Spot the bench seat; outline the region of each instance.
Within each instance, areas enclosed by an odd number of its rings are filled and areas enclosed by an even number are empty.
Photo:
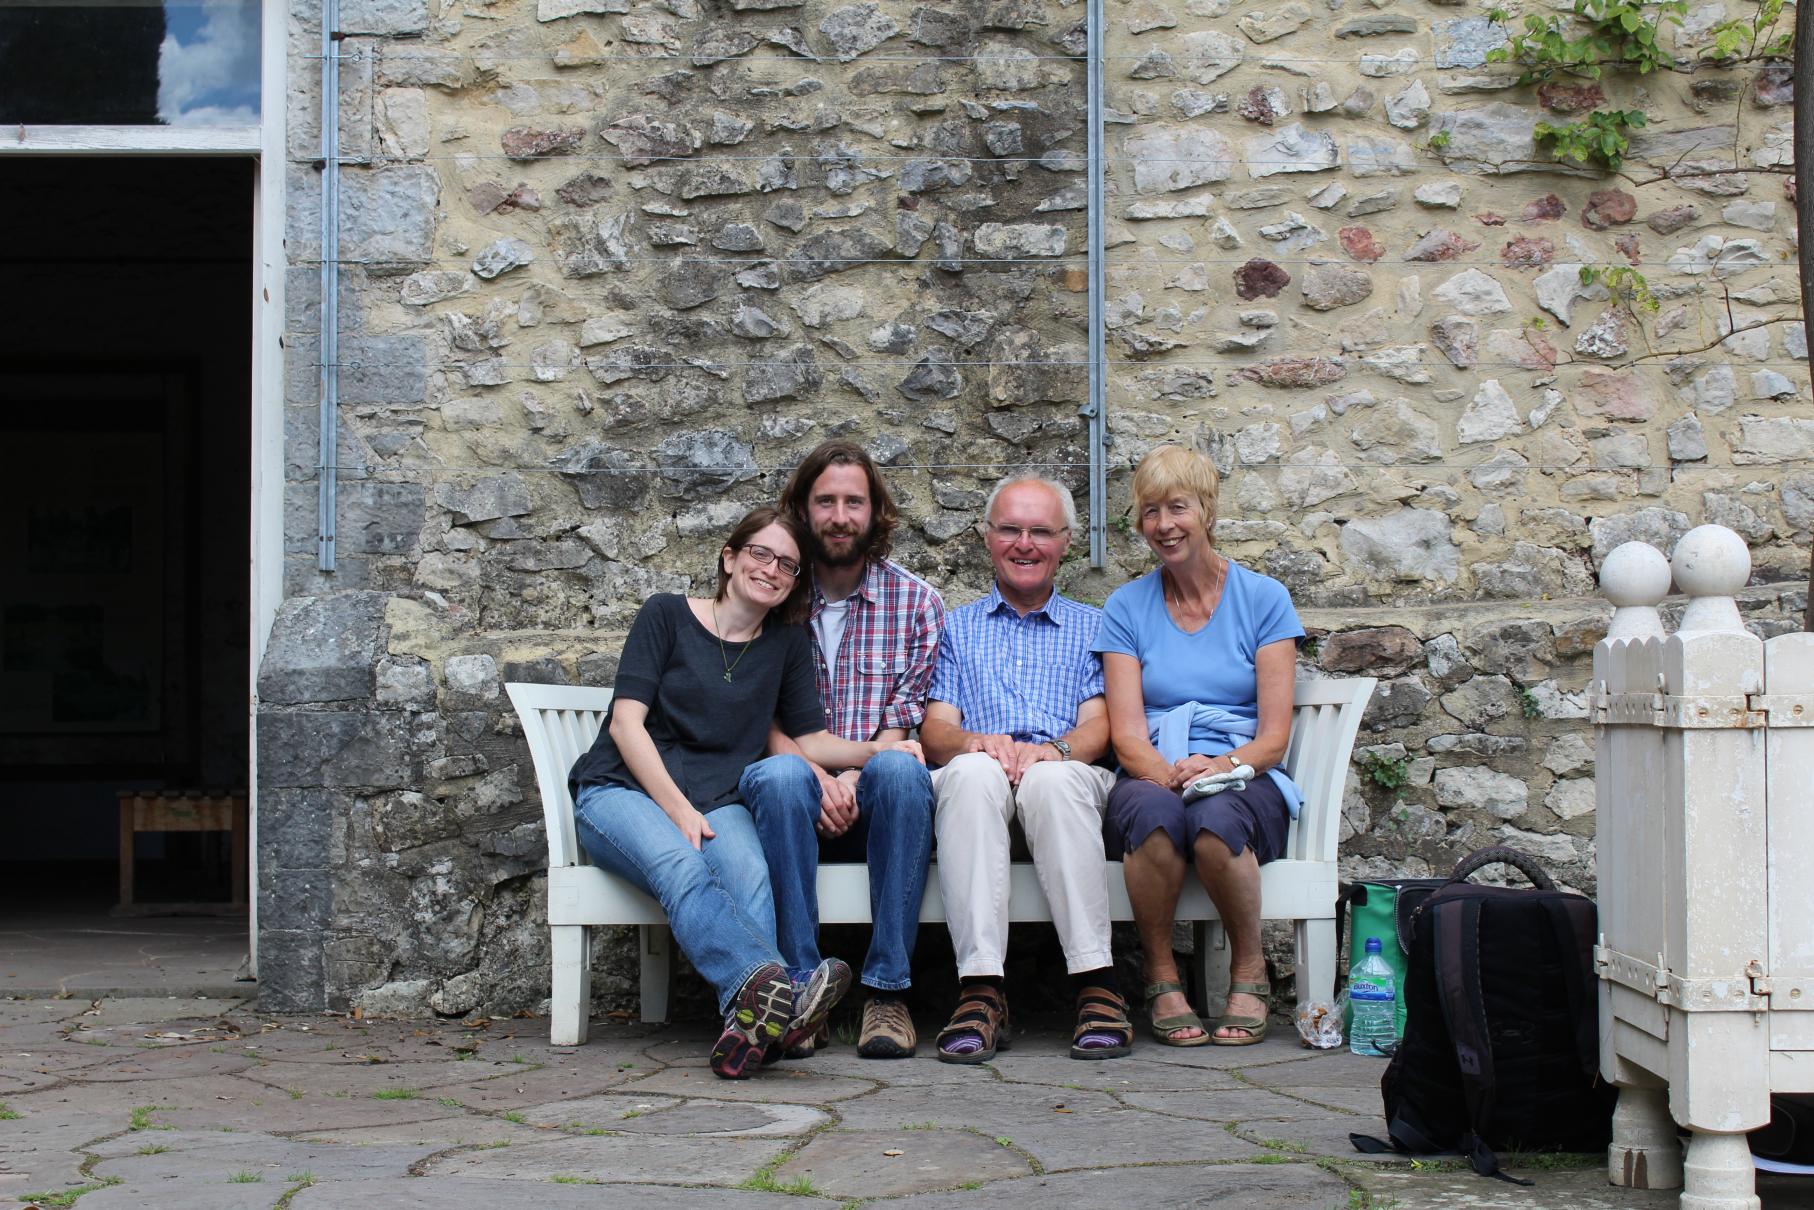
[[[592,745],[609,703],[610,689],[514,683],[505,686],[529,742],[542,799],[550,851],[547,896],[553,955],[551,1039],[555,1045],[578,1045],[587,1037],[590,999],[590,928],[597,926],[638,926],[640,935],[641,1016],[646,1022],[667,1020],[673,942],[658,902],[624,880],[590,864],[577,841],[566,777],[574,761]],[[1337,827],[1348,765],[1362,713],[1376,683],[1372,678],[1300,681],[1296,686],[1292,735],[1284,765],[1304,793],[1304,804],[1288,835],[1286,856],[1261,868],[1263,919],[1294,922],[1296,935],[1296,986],[1299,999],[1331,999],[1334,985]],[[1178,920],[1192,923],[1195,934],[1194,990],[1199,1006],[1219,1003],[1227,984],[1226,949],[1215,908],[1195,879],[1187,879],[1178,907]],[[870,923],[867,867],[859,863],[826,863],[819,868],[818,887],[821,923]],[[1010,919],[1015,922],[1050,922],[1051,916],[1031,863],[1017,862],[1011,868]],[[1111,916],[1118,922],[1132,919],[1119,862],[1109,862]],[[943,922],[946,918],[935,869],[928,881],[919,916],[923,923]]]

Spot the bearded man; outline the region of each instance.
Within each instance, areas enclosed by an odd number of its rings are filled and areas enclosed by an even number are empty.
[[[775,901],[778,946],[792,978],[801,983],[819,966],[817,872],[820,860],[863,860],[868,865],[873,934],[859,980],[869,990],[857,1052],[865,1058],[901,1058],[913,1054],[918,1036],[900,993],[911,985],[910,965],[930,859],[934,797],[931,780],[915,745],[903,744],[904,750],[881,752],[858,771],[810,767],[817,781],[816,812],[801,811],[802,795],[781,792],[771,761],[752,767],[741,786],[743,801],[752,809],[765,852]],[[812,580],[809,627],[826,729],[849,740],[904,741],[922,721],[944,616],[943,602],[932,587],[888,558],[899,512],[875,465],[861,446],[834,439],[815,448],[792,474],[779,503],[808,529]],[[770,733],[773,753],[798,751],[777,728]],[[813,1053],[810,1041],[789,1052],[789,1058]]]

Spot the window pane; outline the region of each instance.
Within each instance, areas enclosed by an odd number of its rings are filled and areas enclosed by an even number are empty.
[[[0,122],[63,125],[251,125],[259,122],[260,8],[258,0],[19,0],[0,0]]]

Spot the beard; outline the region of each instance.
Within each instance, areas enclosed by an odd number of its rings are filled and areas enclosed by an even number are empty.
[[[810,536],[813,561],[832,568],[847,568],[864,562],[873,548],[875,535],[873,528],[849,538],[850,545],[841,551],[830,549],[821,534],[815,530]]]

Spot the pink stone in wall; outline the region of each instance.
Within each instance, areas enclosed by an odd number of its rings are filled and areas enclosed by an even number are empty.
[[[1338,237],[1343,249],[1355,260],[1371,263],[1380,259],[1386,251],[1366,226],[1351,226],[1339,229]]]
[[[1437,262],[1454,260],[1479,247],[1479,242],[1468,240],[1454,232],[1441,228],[1435,228],[1418,240],[1406,254],[1404,260],[1414,262]]]
[[[1304,357],[1275,360],[1240,370],[1238,375],[1266,387],[1283,388],[1301,388],[1327,385],[1345,378],[1347,371],[1346,364],[1339,358]]]
[[[1504,246],[1501,253],[1502,262],[1509,268],[1531,268],[1549,265],[1553,261],[1554,246],[1550,240],[1543,238],[1522,236],[1513,239]]]
[[[1488,211],[1479,213],[1475,217],[1483,226],[1496,227],[1505,225],[1506,219],[1501,215],[1495,212]]]
[[[1599,416],[1613,421],[1642,422],[1650,420],[1656,412],[1657,404],[1648,382],[1642,375],[1607,368],[1591,367],[1583,371],[1575,397],[1576,406],[1585,414]]]
[[[574,128],[549,130],[520,126],[505,130],[500,139],[503,152],[507,157],[517,160],[535,159],[557,154],[571,153],[579,148],[585,136],[584,128]]]
[[[1598,84],[1570,84],[1559,82],[1549,82],[1538,86],[1537,93],[1539,103],[1553,112],[1569,114],[1590,111],[1605,103],[1606,97]]]
[[[1619,236],[1615,239],[1615,246],[1621,255],[1625,256],[1630,265],[1637,266],[1641,263],[1641,246],[1639,238],[1634,234],[1627,233]]]
[[[1566,207],[1562,200],[1553,192],[1528,202],[1522,212],[1522,220],[1528,222],[1556,220],[1566,212]]]
[[[1630,223],[1636,214],[1636,199],[1632,195],[1617,189],[1595,191],[1589,195],[1588,202],[1581,215],[1583,225],[1594,230],[1606,230],[1612,226]]]
[[[1291,280],[1289,274],[1278,264],[1262,258],[1254,258],[1234,270],[1236,295],[1243,300],[1277,296]]]

